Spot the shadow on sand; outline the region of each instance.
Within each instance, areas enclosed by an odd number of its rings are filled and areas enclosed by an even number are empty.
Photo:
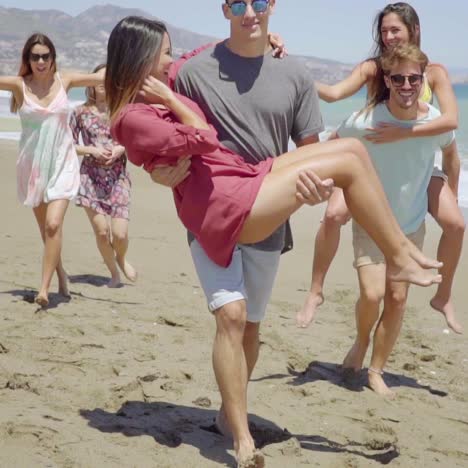
[[[88,425],[104,433],[120,433],[128,437],[151,436],[158,444],[171,448],[176,448],[183,444],[190,445],[196,448],[201,456],[217,463],[235,466],[235,460],[226,450],[232,448],[232,442],[219,434],[214,423],[216,414],[215,410],[163,402],[127,401],[115,414],[98,408],[93,410],[80,410],[80,415],[88,421]],[[339,453],[354,455],[383,464],[388,464],[399,455],[399,449],[390,442],[377,449],[352,440],[345,444],[341,444],[324,437],[316,435],[292,434],[286,429],[282,429],[270,421],[254,415],[249,415],[249,425],[257,447],[260,448],[294,438],[298,441],[302,449],[320,452]]]

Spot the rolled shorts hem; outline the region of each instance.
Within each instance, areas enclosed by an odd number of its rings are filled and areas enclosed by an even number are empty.
[[[372,239],[370,237],[360,226],[353,224],[353,245],[355,258],[353,264],[354,268],[358,269],[365,266],[372,265],[386,264],[385,258],[383,254]],[[424,221],[415,232],[406,234],[406,236],[418,249],[422,250],[426,232],[425,222]]]
[[[208,303],[208,308],[211,313],[215,314],[217,310],[226,305],[230,303],[235,302],[241,300],[246,300],[243,294],[237,291],[229,292],[231,291],[220,291],[216,293],[220,296],[214,299]]]

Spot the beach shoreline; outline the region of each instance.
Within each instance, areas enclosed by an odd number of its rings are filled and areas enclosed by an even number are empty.
[[[30,302],[39,283],[42,246],[31,210],[20,205],[16,199],[15,166],[18,142],[0,140],[0,170],[3,194],[0,257],[0,466],[101,467],[145,467],[172,468],[234,466],[232,445],[213,431],[213,422],[220,400],[211,365],[211,346],[215,327],[194,271],[183,227],[177,218],[170,191],[152,183],[145,172],[130,165],[133,187],[131,212],[129,260],[139,271],[139,281],[119,289],[106,289],[107,273],[98,253],[92,229],[82,209],[70,205],[65,219],[63,260],[71,279],[72,300],[67,302],[52,292],[50,310],[43,312]],[[353,268],[350,225],[344,227],[341,245],[326,282],[326,300],[310,329],[296,328],[294,319],[309,286],[313,241],[324,206],[302,209],[292,219],[295,248],[283,256],[266,318],[262,325],[260,358],[249,388],[248,400],[253,434],[267,457],[267,467],[376,467],[386,463],[392,466],[466,467],[468,462],[467,375],[468,369],[468,318],[463,309],[467,301],[468,253],[466,243],[454,289],[454,299],[466,334],[458,336],[448,330],[441,316],[427,305],[435,289],[412,287],[402,332],[384,377],[398,395],[393,402],[380,398],[365,386],[351,390],[341,384],[339,366],[354,337],[354,305],[358,291],[356,274]],[[434,256],[440,232],[434,222],[428,222],[425,252]]]

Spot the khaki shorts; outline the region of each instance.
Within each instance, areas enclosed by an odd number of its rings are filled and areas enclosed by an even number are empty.
[[[352,228],[353,234],[354,262],[353,267],[358,268],[368,265],[385,263],[385,259],[383,254],[374,242],[364,230],[363,228],[353,221]],[[406,236],[417,247],[422,251],[425,235],[425,223],[423,222],[417,231]]]

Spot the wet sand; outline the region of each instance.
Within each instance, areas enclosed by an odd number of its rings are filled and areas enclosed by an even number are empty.
[[[0,172],[3,200],[0,236],[0,467],[200,467],[235,466],[231,444],[213,431],[213,420],[220,401],[211,367],[211,347],[214,325],[195,275],[182,226],[177,219],[169,191],[154,185],[142,171],[132,166],[133,186],[129,259],[140,272],[138,283],[111,290],[106,287],[107,273],[95,246],[94,235],[83,211],[71,205],[66,217],[63,258],[71,280],[71,302],[51,293],[52,306],[46,313],[30,303],[39,284],[42,246],[32,212],[17,203],[15,173],[16,143],[1,141]],[[293,320],[308,287],[313,239],[323,207],[309,208],[294,216],[295,250],[283,257],[273,296],[262,329],[261,355],[248,390],[253,435],[265,454],[268,467],[375,467],[387,464],[393,466],[468,467],[468,342],[467,298],[468,252],[465,248],[454,291],[458,314],[467,332],[460,336],[447,332],[443,319],[427,305],[434,289],[412,288],[402,332],[384,377],[398,396],[392,401],[380,398],[364,385],[346,389],[338,368],[354,337],[354,303],[357,297],[357,279],[353,269],[349,226],[344,231],[341,246],[327,281],[326,300],[311,328],[297,329]],[[428,223],[427,252],[434,255],[439,232],[433,223]]]

